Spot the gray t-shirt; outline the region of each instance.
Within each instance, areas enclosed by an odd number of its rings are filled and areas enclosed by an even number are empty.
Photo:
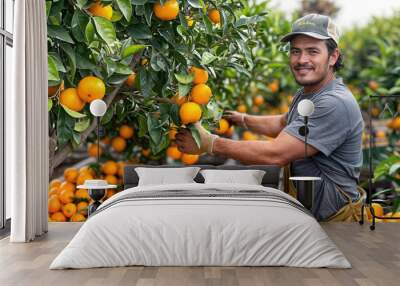
[[[304,137],[299,134],[298,129],[304,125],[304,118],[297,113],[297,104],[303,99],[309,99],[314,103],[315,109],[308,121],[309,133],[307,137],[307,143],[320,151],[315,155],[305,160],[297,160],[292,163],[291,176],[319,176],[322,180],[316,183],[314,203],[312,211],[317,220],[323,220],[334,214],[349,200],[342,194],[334,189],[336,184],[351,197],[353,201],[357,200],[359,195],[356,189],[358,183],[362,161],[362,133],[364,124],[359,106],[352,94],[344,84],[341,78],[336,78],[330,82],[319,91],[315,93],[305,95],[303,89],[298,90],[294,97],[288,113],[287,124],[283,131],[303,141]]]

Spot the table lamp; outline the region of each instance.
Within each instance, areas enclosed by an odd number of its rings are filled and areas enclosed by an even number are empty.
[[[296,192],[297,200],[301,202],[307,209],[311,210],[313,205],[314,197],[314,191],[315,181],[321,180],[321,177],[302,176],[297,177],[290,177],[289,179],[293,181],[296,188]],[[299,134],[305,138],[305,161],[307,158],[307,137],[309,132],[308,123],[308,118],[313,114],[314,110],[314,105],[312,101],[307,99],[302,99],[297,106],[297,110],[300,115],[304,117],[304,126],[299,127]]]

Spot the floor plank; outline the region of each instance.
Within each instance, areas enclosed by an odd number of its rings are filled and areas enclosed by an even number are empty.
[[[218,286],[222,285],[231,286],[302,285],[306,286],[321,285],[335,285],[358,286],[381,285],[390,286],[399,285],[397,275],[400,271],[400,223],[379,223],[375,231],[370,231],[368,225],[360,226],[354,223],[326,223],[322,225],[330,237],[344,253],[354,268],[345,270],[341,269],[316,269],[281,267],[126,267],[74,270],[65,270],[49,271],[48,267],[57,254],[62,250],[80,228],[81,223],[49,223],[49,233],[31,243],[10,243],[8,238],[0,240],[0,285],[4,286],[25,285],[39,286],[52,285],[82,285],[86,286],[95,285],[177,286]]]

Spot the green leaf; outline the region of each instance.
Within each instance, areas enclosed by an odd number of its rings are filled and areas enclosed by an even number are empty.
[[[158,120],[155,118],[151,116],[148,116],[147,119],[147,127],[149,131],[149,134],[151,139],[155,145],[159,144],[161,139],[161,131],[162,131]]]
[[[77,0],[76,3],[78,8],[82,9],[83,8],[84,8],[88,1],[89,0]]]
[[[400,162],[394,164],[390,167],[389,171],[389,175],[393,175],[397,173],[400,168]]]
[[[211,63],[212,62],[217,59],[217,57],[208,52],[204,52],[202,55],[201,64],[203,65],[207,65]]]
[[[48,35],[52,38],[53,38],[69,43],[74,44],[74,42],[67,30],[66,30],[60,26],[50,25],[48,25],[47,29]]]
[[[64,44],[60,44],[61,49],[66,53],[69,63],[67,72],[68,74],[68,78],[72,83],[74,80],[74,79],[76,71],[76,58],[74,50],[71,45],[62,43]]]
[[[93,24],[90,20],[86,26],[85,31],[85,36],[86,40],[89,44],[95,40],[95,29]]]
[[[180,109],[179,105],[175,104],[173,104],[170,109],[170,116],[173,122],[176,126],[179,126],[180,124],[179,109]]]
[[[191,131],[192,136],[194,139],[199,149],[201,146],[201,137],[199,132],[196,127],[192,124],[189,126],[189,130]]]
[[[60,79],[59,74],[57,69],[56,60],[50,55],[48,55],[48,80],[51,81],[60,81]]]
[[[143,5],[147,3],[149,1],[147,0],[131,0],[131,3],[135,5]]]
[[[180,96],[186,96],[190,91],[192,87],[192,85],[188,85],[180,84],[179,82],[178,87],[178,91]]]
[[[81,142],[81,137],[79,133],[75,132],[72,133],[73,137],[73,143],[74,141],[76,145],[79,145]]]
[[[139,115],[138,118],[139,130],[138,135],[140,138],[146,135],[148,131],[147,126],[147,121],[145,116],[141,115]]]
[[[181,74],[174,73],[175,77],[179,83],[184,84],[188,84],[192,83],[194,76],[194,74],[192,73],[189,74],[185,73],[179,73]]]
[[[111,22],[117,22],[121,20],[123,16],[123,14],[117,10],[113,10],[112,19],[111,17]]]
[[[106,111],[106,112],[103,117],[102,117],[100,121],[102,125],[105,125],[110,122],[113,117],[114,113],[113,108],[108,108]]]
[[[201,0],[188,0],[189,5],[195,8],[203,8],[204,6],[204,2]]]
[[[117,85],[121,84],[126,81],[126,80],[128,77],[128,75],[114,74],[108,78],[107,81],[110,84]]]
[[[116,64],[115,73],[121,74],[128,75],[132,74],[132,69],[127,65],[120,63],[118,63]]]
[[[67,114],[64,109],[60,108],[58,112],[58,114],[56,122],[58,147],[61,147],[65,145],[68,141],[72,139],[73,135],[73,129],[75,121],[74,119],[67,115]]]
[[[54,61],[55,61],[57,68],[58,71],[64,73],[66,72],[66,70],[63,64],[61,59],[57,53],[53,52],[49,52],[48,55],[52,56]]]
[[[132,25],[128,30],[132,38],[136,40],[145,40],[152,39],[152,33],[150,29],[146,26],[142,24],[138,24],[136,25]]]
[[[53,102],[52,99],[49,98],[48,101],[48,112],[50,112],[53,106]]]
[[[149,97],[151,94],[152,89],[154,85],[154,83],[152,80],[150,72],[148,72],[144,69],[141,69],[139,72],[139,84],[140,90],[141,90],[144,97]]]
[[[93,17],[94,22],[96,29],[96,30],[99,35],[107,44],[107,45],[112,46],[116,41],[116,34],[115,29],[111,21],[103,17]]]
[[[74,130],[78,132],[82,132],[86,130],[89,127],[90,123],[90,118],[85,118],[85,119],[77,121],[78,122],[75,122]]]
[[[116,0],[118,6],[125,18],[128,22],[130,22],[132,14],[132,5],[130,0]]]
[[[51,10],[52,2],[50,1],[46,1],[46,16],[48,19],[50,11]]]
[[[84,42],[85,38],[84,31],[90,19],[89,17],[78,9],[76,9],[72,18],[71,23],[71,29],[72,33],[76,40],[80,42]]]
[[[76,55],[77,65],[78,69],[83,69],[90,70],[92,71],[97,69],[97,66],[82,54],[81,53],[77,53]]]
[[[74,118],[82,118],[86,117],[86,115],[75,111],[70,109],[64,105],[61,104],[62,108],[63,107],[67,114]]]
[[[142,51],[146,46],[144,45],[130,45],[125,48],[122,53],[122,58],[125,58],[129,56],[134,55]]]

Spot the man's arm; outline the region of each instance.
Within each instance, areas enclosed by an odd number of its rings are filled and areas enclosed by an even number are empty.
[[[297,138],[285,132],[281,132],[278,137],[271,141],[238,141],[222,138],[217,138],[214,143],[212,150],[214,154],[220,155],[232,158],[247,164],[260,164],[285,166],[290,162],[303,158],[305,154],[305,149],[304,142]],[[319,151],[311,145],[307,144],[307,155],[312,156],[318,153]]]
[[[272,137],[277,137],[278,135],[283,129],[286,125],[286,112],[285,114],[260,116],[256,115],[247,115],[244,117],[244,121],[248,129],[256,133],[266,135]]]
[[[243,126],[256,133],[266,135],[272,137],[276,137],[283,129],[286,125],[286,114],[265,116],[253,115],[249,115],[244,113],[240,113],[235,111],[228,111],[224,116],[227,120],[236,125]]]

